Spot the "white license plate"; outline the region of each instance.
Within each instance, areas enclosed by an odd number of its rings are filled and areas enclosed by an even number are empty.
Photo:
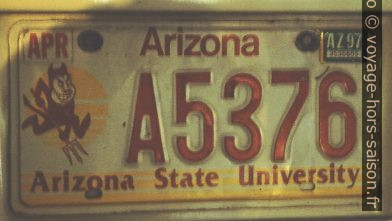
[[[360,30],[360,23],[348,20],[339,25],[326,22],[264,21],[229,22],[206,20],[206,22],[132,19],[109,21],[24,21],[12,27],[10,37],[17,46],[17,73],[11,77],[13,87],[11,113],[18,122],[13,128],[12,177],[13,187],[11,195],[13,206],[19,211],[38,214],[55,213],[84,213],[87,205],[89,212],[171,210],[276,207],[339,205],[361,205],[361,119],[362,113],[361,88],[362,82],[361,63],[350,59],[341,62],[329,61],[324,55],[326,33],[330,34],[342,30]],[[360,34],[343,40],[345,44],[358,45]],[[331,50],[328,55],[335,59],[341,52]],[[340,43],[338,37],[326,43]],[[351,56],[346,50],[342,56]]]

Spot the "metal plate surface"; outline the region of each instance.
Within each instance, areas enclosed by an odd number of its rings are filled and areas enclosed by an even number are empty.
[[[64,214],[130,211],[183,211],[213,209],[228,209],[313,207],[318,208],[334,206],[361,209],[361,81],[361,63],[353,61],[343,62],[323,62],[319,49],[301,49],[298,45],[298,36],[305,31],[317,35],[317,46],[323,45],[318,36],[325,30],[360,30],[360,24],[352,19],[340,24],[318,21],[304,21],[284,20],[273,22],[263,19],[255,21],[231,21],[207,20],[203,23],[192,19],[182,21],[134,18],[108,21],[100,20],[35,20],[19,22],[10,29],[10,46],[16,49],[15,72],[11,77],[11,118],[16,123],[12,126],[11,153],[11,205],[16,211],[28,214]],[[331,108],[334,101],[346,104],[349,117]],[[341,84],[350,84],[349,88],[343,88]]]

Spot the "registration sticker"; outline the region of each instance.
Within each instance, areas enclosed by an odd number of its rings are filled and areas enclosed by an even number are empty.
[[[321,49],[320,51],[321,61],[332,62],[362,62],[362,31],[360,30],[346,31],[348,30],[329,30],[321,32],[321,42],[320,40]]]

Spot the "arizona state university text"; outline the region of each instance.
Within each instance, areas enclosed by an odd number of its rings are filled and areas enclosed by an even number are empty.
[[[99,175],[95,174],[84,175],[71,173],[67,170],[57,174],[45,174],[41,171],[36,171],[31,184],[30,192],[34,193],[41,192],[45,193],[56,192],[82,192],[90,190],[119,191],[134,191],[135,189],[154,188],[159,190],[164,189],[207,188],[213,188],[218,187],[222,183],[234,182],[238,185],[243,187],[248,186],[259,186],[280,185],[312,183],[319,185],[341,184],[345,184],[347,189],[352,189],[357,182],[360,169],[355,167],[345,166],[343,164],[337,165],[332,162],[327,166],[316,168],[306,168],[302,167],[286,169],[274,164],[272,168],[267,169],[259,168],[253,165],[241,165],[236,169],[226,171],[224,175],[219,171],[200,167],[196,169],[187,170],[176,168],[160,167],[152,171],[147,172],[145,177],[134,177],[129,174],[103,174]]]

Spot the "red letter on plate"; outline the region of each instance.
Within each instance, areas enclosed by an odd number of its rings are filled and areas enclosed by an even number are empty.
[[[49,48],[53,46],[54,41],[53,38],[53,34],[51,33],[42,33],[42,58],[47,58],[47,53]]]
[[[309,70],[291,70],[293,71],[288,70],[286,71],[271,71],[271,80],[273,85],[280,84],[285,84],[298,83],[298,91],[294,101],[283,121],[280,128],[275,141],[275,146],[273,158],[276,161],[284,160],[285,156],[285,152],[290,132],[292,129],[307,98],[309,94]]]
[[[200,101],[188,101],[186,97],[186,88],[187,84],[195,83],[204,84],[209,84],[211,81],[210,77],[210,72],[191,72],[187,73],[178,73],[176,76],[176,121],[177,124],[185,124],[188,114],[192,112],[198,112],[202,115],[203,119],[203,143],[200,149],[196,151],[191,150],[188,145],[186,136],[177,136],[177,147],[180,154],[183,158],[189,161],[196,162],[203,160],[211,153],[213,149],[214,137],[214,122],[213,113],[207,104]]]
[[[39,58],[41,57],[40,53],[40,49],[38,40],[37,33],[30,33],[29,47],[28,52],[28,58],[32,59],[33,55],[37,58]]]
[[[251,159],[255,157],[260,150],[261,146],[261,134],[258,126],[252,119],[252,115],[258,108],[261,102],[262,94],[262,88],[260,83],[256,78],[249,74],[245,73],[240,73],[233,76],[226,82],[224,90],[224,98],[229,99],[235,98],[234,97],[235,88],[240,84],[244,84],[251,88],[251,97],[249,103],[243,109],[231,112],[231,122],[240,125],[244,126],[248,131],[250,136],[249,143],[250,141],[249,147],[245,148],[238,148],[235,143],[235,136],[225,136],[224,141],[224,146],[226,151],[231,158],[237,161],[246,161]]]
[[[140,77],[139,86],[136,103],[135,110],[133,126],[131,137],[130,147],[128,157],[128,163],[136,163],[138,160],[138,154],[141,149],[151,149],[154,153],[155,158],[155,162],[165,162],[161,138],[161,136],[156,104],[153,87],[152,77],[150,73],[143,73]],[[150,121],[151,135],[146,139],[141,138],[141,133],[143,117],[149,117]]]
[[[351,76],[341,71],[333,71],[324,78],[320,84],[319,97],[319,135],[320,145],[323,153],[328,156],[335,159],[345,157],[354,147],[357,139],[356,136],[356,130],[357,126],[356,121],[356,117],[353,109],[346,103],[339,101],[331,101],[330,95],[329,91],[333,84],[340,84],[343,88],[346,94],[354,94],[356,91],[356,85]],[[338,114],[338,113],[342,115],[345,122],[344,143],[340,145],[335,146],[330,143],[330,117],[334,114]]]

